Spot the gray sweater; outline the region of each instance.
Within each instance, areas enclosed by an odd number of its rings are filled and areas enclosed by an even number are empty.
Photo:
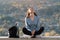
[[[33,30],[38,31],[39,31],[40,27],[40,23],[39,18],[38,16],[34,16],[34,20],[33,22],[30,18],[26,18],[25,16],[25,25],[26,29],[32,32]]]

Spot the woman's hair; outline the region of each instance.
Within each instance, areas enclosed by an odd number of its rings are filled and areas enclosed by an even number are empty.
[[[33,9],[31,8],[30,7],[27,11],[26,16],[28,19],[30,16],[29,9]],[[34,11],[34,15],[37,16],[37,15]]]

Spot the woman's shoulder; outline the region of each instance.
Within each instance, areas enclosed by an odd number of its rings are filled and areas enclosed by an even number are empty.
[[[35,17],[39,19],[39,16],[35,16]]]
[[[29,21],[28,20],[30,19],[26,17],[25,16],[25,20]]]
[[[25,17],[25,19],[30,19],[26,17]]]

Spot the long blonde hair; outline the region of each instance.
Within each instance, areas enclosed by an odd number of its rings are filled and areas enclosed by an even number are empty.
[[[33,9],[32,10],[34,9],[33,8],[29,8],[27,11],[26,16],[28,19],[30,16],[29,9]],[[34,12],[33,10],[34,14],[36,17],[37,15],[35,12],[35,11]]]

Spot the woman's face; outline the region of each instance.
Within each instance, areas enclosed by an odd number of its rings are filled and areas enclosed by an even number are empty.
[[[30,16],[34,16],[34,12],[33,9],[29,8],[31,9],[28,9]]]

